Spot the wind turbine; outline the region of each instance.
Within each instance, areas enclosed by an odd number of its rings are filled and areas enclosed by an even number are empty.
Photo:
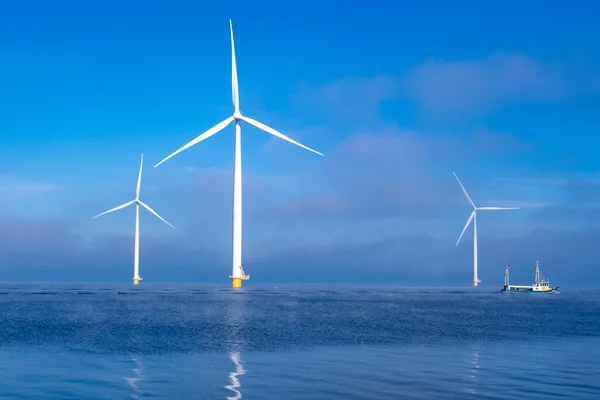
[[[239,101],[238,81],[232,23],[230,19],[231,52],[232,56],[232,97],[234,110],[232,115],[200,135],[164,159],[154,166],[156,167],[177,154],[210,137],[222,130],[233,121],[235,121],[234,180],[233,189],[233,216],[232,273],[230,277],[233,288],[239,288],[242,284],[242,280],[247,280],[250,276],[245,274],[242,267],[242,174],[241,151],[241,122],[243,121],[274,136],[287,141],[322,156],[323,154],[312,149],[292,139],[270,127],[258,121],[240,114]]]
[[[477,238],[477,234],[476,211],[502,210],[506,210],[519,209],[519,207],[512,207],[508,208],[498,207],[476,207],[476,206],[469,195],[456,174],[453,171],[453,173],[459,184],[466,198],[473,208],[473,210],[462,231],[456,244],[457,247],[459,243],[469,224],[473,221],[473,225],[474,229],[473,239],[474,263],[474,271],[473,286],[478,286],[478,283],[481,282],[478,277],[478,259]]]
[[[136,205],[135,235],[134,242],[134,271],[133,282],[136,286],[142,278],[139,274],[139,209],[141,205],[144,208],[171,227],[174,227],[159,215],[150,207],[139,199],[141,183],[143,160],[143,155],[142,153],[139,173],[136,190],[136,195],[135,199],[109,210],[95,216],[91,219],[94,219],[101,216],[127,207],[134,204]]]

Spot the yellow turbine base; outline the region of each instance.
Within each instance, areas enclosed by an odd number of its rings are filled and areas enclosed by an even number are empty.
[[[134,285],[138,285],[139,284],[139,280],[138,279],[134,279],[133,282]]]
[[[231,278],[232,282],[232,288],[241,288],[242,286],[242,279],[238,278]]]
[[[474,287],[477,287],[479,282],[478,281],[474,281],[473,284]]]
[[[232,288],[241,288],[242,286],[242,280],[248,280],[250,279],[250,275],[247,275],[243,274],[243,275],[238,277],[230,276],[230,278],[232,281]]]

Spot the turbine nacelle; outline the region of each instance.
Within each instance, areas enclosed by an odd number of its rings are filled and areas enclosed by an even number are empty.
[[[236,122],[239,121],[243,119],[243,117],[240,111],[239,110],[235,110],[233,114],[233,117]]]

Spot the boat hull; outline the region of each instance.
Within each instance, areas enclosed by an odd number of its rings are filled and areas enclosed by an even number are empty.
[[[517,292],[540,293],[552,293],[557,292],[558,287],[545,287],[525,286],[505,286],[500,292]]]

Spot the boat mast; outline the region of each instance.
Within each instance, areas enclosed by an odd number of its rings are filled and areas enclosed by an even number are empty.
[[[535,282],[534,282],[536,285],[540,285],[540,274],[539,265],[539,261],[536,261],[535,276]]]

